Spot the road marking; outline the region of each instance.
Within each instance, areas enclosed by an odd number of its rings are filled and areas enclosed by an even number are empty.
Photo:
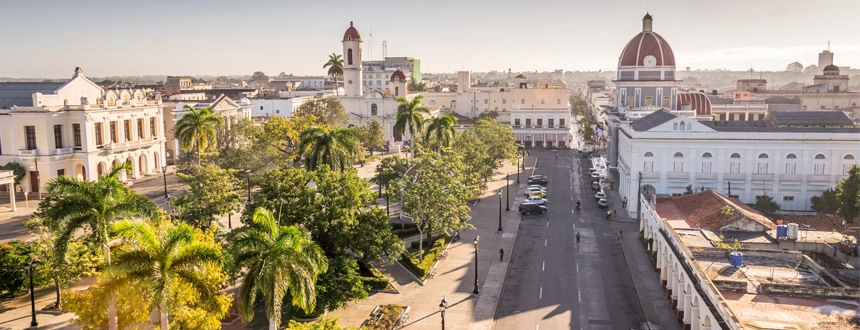
[[[547,222],[546,227],[547,228],[548,228],[549,222]]]
[[[534,329],[538,330],[539,329],[539,325],[536,325],[536,328]]]
[[[575,210],[573,208],[571,211],[572,214],[575,214]]]
[[[578,299],[580,303],[581,301],[581,291],[578,290]]]
[[[576,266],[576,271],[579,272],[579,268],[577,263]]]
[[[547,239],[545,239],[545,246],[547,246]]]
[[[575,224],[574,222],[573,227],[574,231],[576,229]]]
[[[545,261],[543,261],[542,264],[542,271],[546,270],[545,269]]]
[[[542,299],[542,287],[540,287],[539,298],[540,299]]]

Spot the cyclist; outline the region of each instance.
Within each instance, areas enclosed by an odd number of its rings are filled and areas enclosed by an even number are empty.
[[[579,210],[580,208],[580,203],[581,205],[579,198],[576,203],[576,210]]]
[[[576,245],[578,248],[580,241],[580,235],[577,231],[576,238]]]
[[[558,154],[559,153],[555,152],[555,158],[557,158]]]

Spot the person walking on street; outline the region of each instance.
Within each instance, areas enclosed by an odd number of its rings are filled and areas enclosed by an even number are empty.
[[[627,204],[627,197],[624,197],[622,201],[622,205],[624,209],[625,208],[626,210]]]
[[[500,248],[499,252],[500,258],[500,262],[503,261],[504,252],[503,248]]]
[[[576,247],[578,247],[580,243],[580,233],[577,232],[576,237]]]

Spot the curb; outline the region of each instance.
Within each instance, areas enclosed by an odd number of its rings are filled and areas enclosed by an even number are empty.
[[[626,253],[623,246],[622,237],[615,236],[617,240],[617,245],[620,250],[623,257],[625,261],[625,265],[627,269],[627,272],[630,277],[637,295],[637,299],[642,296],[641,291],[642,293],[641,285],[637,285],[637,282],[635,277],[631,270],[630,265],[627,261]],[[641,298],[638,305],[640,314],[645,322],[644,323],[647,327],[648,330],[652,329],[651,328],[650,324],[657,324],[652,320],[648,320],[648,317],[644,311]]]
[[[507,282],[508,274],[510,273],[512,265],[513,265],[516,248],[518,241],[518,235],[520,230],[522,226],[522,215],[520,215],[520,223],[517,228],[516,234],[513,239],[513,243],[508,261],[508,266],[506,270],[504,279],[501,286],[499,297],[496,302],[493,318],[489,328],[490,330],[494,330],[496,325],[498,312],[499,314],[500,302],[504,295],[505,289]]]

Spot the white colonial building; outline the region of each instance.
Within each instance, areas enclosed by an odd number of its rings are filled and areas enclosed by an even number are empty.
[[[252,103],[247,98],[243,98],[237,102],[222,94],[212,102],[181,102],[167,105],[168,110],[164,118],[167,135],[166,153],[169,164],[175,164],[182,151],[179,147],[179,142],[174,138],[173,131],[175,124],[185,116],[189,111],[184,107],[187,105],[195,109],[210,108],[215,115],[222,117],[224,125],[229,125],[234,119],[241,118],[251,119]]]
[[[108,171],[112,165],[128,162],[133,166],[132,178],[159,173],[164,163],[165,134],[162,117],[162,102],[158,94],[155,100],[147,99],[143,90],[104,90],[85,77],[81,69],[76,67],[73,78],[66,82],[19,83],[0,83],[0,163],[17,162],[24,166],[28,172],[21,185],[25,191],[38,192],[47,181],[58,176],[73,175],[81,179],[94,180]]]
[[[660,110],[634,122],[621,122],[618,126],[618,142],[617,167],[620,179],[619,188],[620,195],[632,201],[637,199],[637,192],[671,195],[682,195],[690,184],[694,190],[710,189],[721,194],[737,198],[746,203],[754,203],[757,196],[771,196],[785,210],[810,210],[810,198],[819,195],[829,187],[834,187],[846,176],[851,165],[857,163],[860,156],[860,131],[842,111],[771,112],[761,121],[699,121]],[[637,204],[629,203],[627,212],[636,215]]]

